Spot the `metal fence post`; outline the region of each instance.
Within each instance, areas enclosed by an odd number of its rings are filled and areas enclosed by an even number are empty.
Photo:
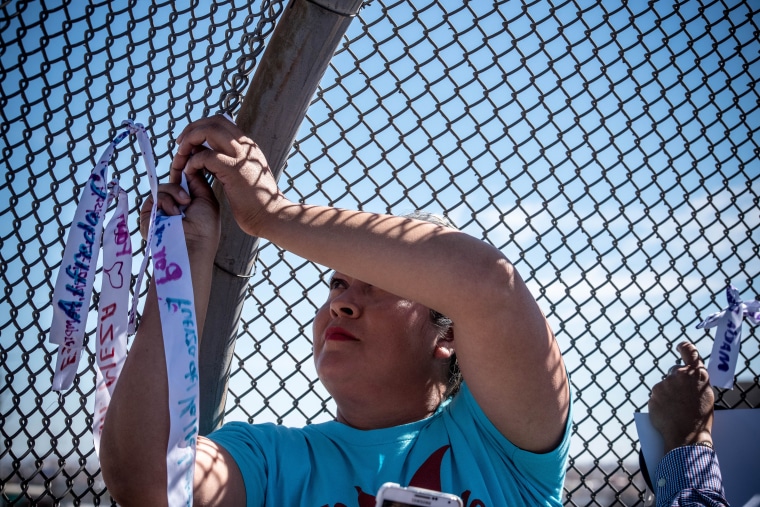
[[[254,75],[236,122],[262,149],[276,178],[281,174],[294,139],[315,91],[342,37],[364,0],[292,0],[283,12]],[[220,186],[215,184],[215,192],[221,203],[222,233],[216,259],[210,300],[200,352],[200,433],[205,435],[219,427],[223,421],[228,381],[238,325],[244,301],[248,274],[252,272],[259,240],[242,232],[234,220]]]

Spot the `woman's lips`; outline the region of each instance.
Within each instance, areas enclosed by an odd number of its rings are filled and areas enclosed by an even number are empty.
[[[359,341],[352,334],[342,328],[338,327],[331,327],[325,330],[325,341]]]

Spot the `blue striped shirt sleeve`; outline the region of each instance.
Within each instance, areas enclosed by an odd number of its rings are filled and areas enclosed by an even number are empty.
[[[708,447],[691,445],[676,448],[666,454],[657,467],[654,484],[657,507],[689,507],[693,506],[724,507],[729,505],[725,497],[717,456],[714,450]]]

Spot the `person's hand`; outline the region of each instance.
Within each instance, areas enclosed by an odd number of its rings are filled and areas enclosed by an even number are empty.
[[[684,362],[682,366],[676,365],[670,369],[667,376],[653,388],[648,406],[652,425],[663,435],[666,453],[679,446],[694,444],[698,442],[712,442],[711,434],[714,408],[714,394],[709,382],[709,376],[696,348],[692,343],[683,342],[678,345],[678,349]]]
[[[202,252],[214,257],[218,245],[220,234],[220,225],[219,204],[209,184],[201,174],[196,172],[188,175],[187,180],[190,196],[186,193],[178,183],[170,183],[159,185],[158,192],[158,209],[163,210],[167,215],[174,216],[180,213],[179,206],[187,206],[184,213],[183,225],[188,252],[192,254]],[[140,227],[143,238],[147,238],[153,199],[151,195],[143,205],[140,214]]]
[[[171,165],[170,181],[175,182],[179,181],[182,171],[188,176],[209,171],[222,185],[234,216],[241,229],[249,234],[257,236],[266,219],[276,211],[278,204],[285,199],[280,192],[263,153],[253,140],[249,138],[233,123],[222,116],[217,115],[194,122],[188,125],[177,139],[179,146]]]

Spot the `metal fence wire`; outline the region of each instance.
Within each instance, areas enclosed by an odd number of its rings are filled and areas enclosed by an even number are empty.
[[[574,392],[575,414],[565,494],[566,505],[644,505],[651,500],[639,468],[634,412],[646,408],[649,391],[676,359],[675,344],[688,337],[709,357],[714,335],[694,327],[704,317],[726,306],[725,287],[733,283],[746,301],[757,297],[760,267],[759,146],[760,116],[758,3],[752,0],[699,0],[648,2],[578,0],[448,1],[371,0],[362,7],[330,63],[293,146],[279,185],[292,200],[400,214],[417,208],[445,214],[463,230],[498,247],[515,262],[551,322],[564,354]],[[166,176],[176,134],[190,121],[222,110],[237,111],[257,61],[285,5],[280,2],[5,1],[0,4],[0,91],[3,179],[0,185],[1,296],[0,303],[0,505],[84,505],[113,503],[103,483],[91,436],[94,389],[94,318],[89,319],[86,354],[73,388],[60,395],[50,390],[56,349],[48,342],[53,285],[80,191],[96,159],[127,117],[149,126],[161,178]],[[326,294],[325,270],[263,241],[247,293],[232,365],[225,419],[299,425],[332,419],[333,403],[318,382],[311,361],[310,320]],[[718,393],[724,406],[759,407],[760,341],[757,329],[745,324],[735,390]],[[129,194],[134,215],[150,190],[141,160],[134,148],[121,148],[111,165]],[[129,223],[137,256],[143,253],[135,218]]]

